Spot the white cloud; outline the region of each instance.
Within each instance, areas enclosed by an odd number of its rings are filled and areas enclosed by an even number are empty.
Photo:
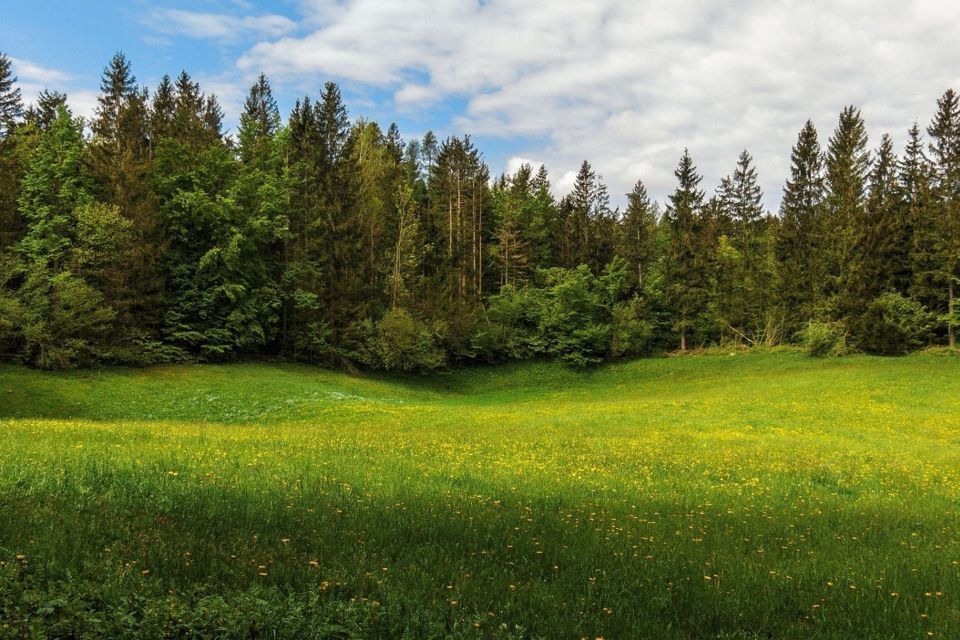
[[[74,76],[63,71],[46,67],[24,59],[11,57],[14,73],[18,79],[17,85],[20,89],[24,103],[28,105],[36,101],[38,96],[43,89],[57,90],[67,94],[68,105],[75,116],[90,118],[95,114],[97,103],[97,92],[74,85]]]
[[[200,39],[234,41],[246,36],[263,37],[277,37],[290,32],[296,27],[295,23],[287,17],[274,14],[255,16],[238,16],[216,13],[210,13],[173,9],[159,9],[152,12],[148,24],[159,32],[167,34],[180,34]]]
[[[948,86],[960,87],[960,76],[955,63],[955,37],[948,25],[960,22],[960,3],[943,0],[726,0],[614,0],[531,2],[504,0],[408,0],[402,3],[379,0],[304,0],[303,36],[269,34],[240,58],[238,68],[250,72],[263,70],[280,80],[302,80],[322,75],[391,91],[398,109],[465,97],[467,107],[447,125],[478,134],[537,140],[512,150],[519,155],[540,158],[550,167],[557,191],[568,188],[582,159],[588,158],[608,182],[615,202],[641,177],[661,200],[673,188],[673,170],[684,147],[689,147],[710,188],[732,169],[740,150],[747,148],[756,157],[769,206],[776,207],[788,169],[789,151],[804,120],[813,118],[825,143],[844,104],[861,105],[875,144],[883,131],[900,140],[914,119],[929,120],[936,99]]]
[[[14,57],[10,57],[14,73],[22,83],[39,84],[53,84],[69,81],[72,77],[71,75],[56,69],[47,68],[24,59]]]

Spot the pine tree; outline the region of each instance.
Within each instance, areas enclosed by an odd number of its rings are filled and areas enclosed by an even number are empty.
[[[118,52],[111,60],[108,66],[104,69],[101,82],[101,93],[98,99],[98,107],[92,126],[94,135],[106,140],[119,140],[118,128],[121,117],[121,111],[125,108],[128,98],[136,91],[136,79],[132,72],[131,65],[122,52]]]
[[[153,95],[150,111],[150,138],[152,146],[156,145],[159,141],[174,136],[173,126],[176,98],[173,85],[169,76],[164,75]]]
[[[146,91],[137,89],[130,62],[119,52],[104,70],[96,117],[91,125],[94,134],[88,149],[90,174],[94,183],[94,194],[100,202],[110,205],[129,223],[130,231],[138,240],[139,250],[126,255],[125,277],[104,279],[102,289],[105,299],[118,313],[119,323],[127,333],[139,340],[157,337],[160,322],[162,282],[159,265],[162,250],[158,215],[148,180],[150,158],[148,97]]]
[[[531,183],[532,199],[532,208],[530,226],[527,232],[526,238],[530,252],[532,265],[541,268],[545,268],[559,266],[557,239],[559,235],[558,226],[557,204],[551,192],[551,185],[548,172],[544,164],[540,166]]]
[[[23,170],[22,153],[24,141],[12,135],[20,123],[23,115],[23,109],[20,90],[16,85],[17,79],[13,74],[11,60],[4,54],[0,53],[0,251],[20,239],[21,221],[17,208],[17,201],[20,179]]]
[[[443,249],[446,266],[443,287],[448,298],[472,305],[482,294],[482,286],[485,265],[483,261],[484,217],[488,226],[492,220],[483,214],[490,203],[486,192],[489,173],[478,151],[469,138],[447,138],[441,145],[433,166],[430,187],[434,226],[442,234],[439,244]]]
[[[13,73],[11,59],[4,53],[0,53],[0,140],[6,137],[19,122],[23,114],[23,107],[20,89],[16,86],[17,78]]]
[[[742,336],[749,338],[764,327],[768,310],[767,301],[772,275],[766,250],[762,200],[763,196],[751,155],[745,149],[740,155],[734,173],[722,180],[718,193],[718,211],[722,219],[716,234],[724,236],[724,227],[729,225],[729,255],[732,268],[725,272],[726,278],[731,281],[722,286],[726,311],[724,321]]]
[[[247,144],[243,145],[243,140],[241,137],[241,146],[246,146],[248,152],[256,148],[256,142],[268,139],[274,135],[280,127],[281,123],[280,113],[269,82],[266,76],[261,73],[258,78],[256,83],[251,87],[244,104],[244,109],[240,121],[240,130],[247,139]]]
[[[956,329],[960,324],[960,313],[955,306],[957,285],[960,280],[960,97],[951,88],[938,100],[936,113],[931,124],[928,128],[930,160],[933,169],[934,227],[936,231],[940,280],[946,288],[946,301],[937,310],[942,314],[947,326],[949,347],[956,347]]]
[[[698,173],[689,152],[686,148],[674,174],[678,182],[676,189],[670,196],[665,218],[670,230],[670,243],[665,260],[665,276],[666,294],[675,315],[674,328],[679,334],[679,350],[686,350],[688,337],[706,312],[710,301],[712,256],[708,255],[708,244],[704,194],[699,188],[702,178]]]
[[[633,293],[642,293],[646,284],[647,274],[655,257],[654,253],[655,249],[654,243],[657,221],[656,210],[648,195],[647,189],[641,180],[638,180],[633,189],[627,196],[627,205],[620,229],[617,254],[626,261],[629,266],[627,273],[628,286]]]
[[[92,248],[92,244],[84,240],[77,221],[83,210],[93,204],[89,183],[83,175],[83,145],[82,120],[74,119],[65,106],[60,106],[48,128],[42,135],[24,178],[20,204],[21,213],[27,222],[27,232],[15,248],[25,263],[26,279],[19,292],[23,314],[21,320],[25,359],[44,368],[73,366],[91,362],[96,358],[97,344],[108,336],[114,317],[114,311],[104,303],[103,295],[82,278],[83,261],[75,260],[77,251]]]
[[[288,195],[284,172],[284,160],[287,148],[287,132],[281,129],[279,113],[267,78],[262,73],[250,90],[241,115],[238,136],[239,169],[230,192],[238,217],[233,238],[239,257],[237,272],[230,277],[232,281],[241,283],[250,296],[250,306],[255,324],[262,333],[264,344],[276,345],[281,327],[282,289],[283,268],[282,249],[289,232],[287,201]]]
[[[607,187],[593,170],[589,162],[585,160],[582,164],[567,202],[569,209],[564,219],[567,238],[568,253],[566,266],[571,267],[586,264],[594,274],[599,274],[613,254],[614,228],[615,215],[610,208]]]
[[[67,95],[56,91],[51,91],[45,88],[39,93],[36,103],[29,106],[26,112],[25,117],[26,121],[34,126],[41,131],[48,131],[56,118],[59,109],[67,106]]]
[[[868,176],[871,163],[865,124],[859,110],[849,105],[841,112],[838,125],[829,141],[826,159],[826,214],[823,219],[822,236],[825,240],[826,276],[831,308],[837,319],[848,319],[859,311],[862,302],[856,293],[860,288],[859,258],[857,254],[864,218]]]
[[[357,274],[352,266],[361,244],[361,230],[356,217],[352,216],[348,167],[347,145],[351,129],[348,114],[339,88],[334,82],[326,82],[315,107],[315,117],[317,126],[318,168],[320,175],[320,208],[323,224],[321,237],[324,242],[321,268],[327,283],[323,305],[326,313],[325,322],[332,332],[333,340],[338,343],[347,327],[362,316],[362,300],[351,284]]]
[[[789,325],[796,330],[805,320],[813,318],[820,299],[824,266],[822,256],[823,244],[820,239],[824,211],[825,185],[823,173],[823,158],[814,124],[808,120],[800,132],[791,153],[791,175],[784,188],[780,211],[782,221],[777,240],[777,252],[782,301]]]
[[[869,180],[869,190],[865,207],[866,218],[861,237],[863,245],[859,252],[863,277],[861,283],[865,288],[862,294],[862,303],[867,304],[874,298],[887,291],[896,291],[906,295],[910,278],[909,251],[912,239],[898,179],[899,161],[893,150],[893,143],[890,135],[884,135],[876,154]]]
[[[910,277],[908,291],[911,296],[929,309],[937,309],[942,295],[940,282],[936,220],[933,191],[933,170],[926,156],[920,126],[915,122],[908,132],[908,140],[898,170],[898,178],[901,204],[904,209],[904,217],[910,229],[909,260]]]
[[[320,134],[313,102],[306,96],[296,102],[289,120],[285,166],[289,228],[282,253],[283,269],[283,304],[281,324],[281,345],[286,353],[297,359],[325,359],[329,353],[328,334],[322,314],[327,285],[324,267],[327,263],[323,230],[321,173],[319,151]]]
[[[532,187],[532,166],[523,163],[513,176],[501,176],[492,189],[491,196],[492,209],[496,230],[496,245],[494,250],[500,273],[500,285],[520,284],[526,280],[531,260],[526,239],[527,233],[532,221],[534,202]]]

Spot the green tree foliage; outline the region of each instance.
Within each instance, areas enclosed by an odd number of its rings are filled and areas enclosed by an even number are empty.
[[[864,120],[854,106],[844,109],[824,154],[812,121],[803,125],[794,148],[778,217],[767,214],[753,158],[745,150],[709,200],[689,151],[683,153],[663,212],[638,179],[622,211],[612,208],[606,186],[590,162],[582,162],[571,192],[555,200],[547,169],[526,164],[492,181],[483,156],[468,136],[402,141],[398,127],[359,118],[351,123],[338,85],[326,82],[317,97],[302,97],[284,123],[267,77],[260,75],[250,89],[234,137],[225,137],[221,106],[186,73],[162,79],[152,94],[137,85],[129,60],[118,52],[104,69],[96,114],[87,124],[70,116],[63,93],[45,89],[24,113],[8,57],[0,55],[0,354],[50,368],[101,362],[151,363],[179,359],[221,360],[248,354],[395,370],[429,370],[455,362],[550,357],[579,366],[659,350],[727,340],[776,345],[786,335],[819,354],[846,352],[850,347],[892,355],[926,344],[954,343],[960,312],[955,302],[960,264],[960,98],[951,90],[942,95],[924,141],[919,125],[911,127],[901,158],[885,135],[871,159]]]
[[[906,297],[896,291],[888,291],[870,302],[863,315],[857,328],[858,344],[864,351],[885,355],[902,355],[923,345],[934,321],[934,316],[919,303]]]
[[[642,181],[638,180],[633,189],[627,196],[627,205],[617,239],[616,253],[628,263],[627,280],[628,286],[633,293],[642,294],[647,284],[647,277],[656,256],[655,238],[658,214],[656,205],[652,202]]]
[[[615,257],[600,276],[593,275],[585,264],[571,270],[557,267],[540,271],[533,282],[520,287],[505,285],[499,293],[489,298],[486,316],[488,321],[473,339],[481,351],[493,359],[521,359],[542,356],[555,357],[576,366],[595,364],[605,359],[643,353],[648,346],[652,331],[639,298],[629,296],[626,273],[629,265],[623,260]]]
[[[907,292],[909,286],[911,230],[898,179],[899,162],[893,151],[893,141],[889,135],[883,135],[869,178],[869,190],[864,212],[865,218],[860,224],[859,245],[856,249],[859,272],[857,291],[859,302],[867,302],[887,291]]]
[[[29,106],[25,113],[26,122],[41,131],[46,131],[51,127],[53,122],[57,117],[59,109],[67,107],[67,95],[57,91],[52,91],[45,88],[39,94],[35,103]]]
[[[822,291],[823,267],[821,256],[825,189],[823,173],[823,157],[813,123],[808,120],[800,132],[791,153],[791,174],[785,185],[780,210],[781,221],[776,246],[780,284],[780,299],[792,328],[796,329],[801,319],[815,316]]]
[[[679,348],[686,351],[688,338],[704,318],[710,302],[714,272],[713,258],[708,233],[708,213],[704,201],[704,192],[698,187],[703,178],[698,174],[689,151],[685,150],[674,174],[678,182],[676,189],[669,197],[665,217],[670,233],[670,242],[665,259],[665,286],[667,298],[674,312],[673,328],[679,335]]]
[[[267,343],[269,310],[263,308],[259,293],[249,282],[256,270],[247,268],[256,251],[249,237],[244,214],[229,190],[237,175],[237,167],[230,150],[221,137],[218,108],[213,98],[204,94],[185,72],[176,81],[171,136],[158,141],[152,171],[152,180],[167,244],[163,261],[165,289],[162,331],[167,342],[204,358],[221,359],[234,353],[255,350]]]
[[[17,85],[17,78],[13,73],[11,59],[4,53],[0,52],[0,139],[5,138],[16,127],[23,115],[23,106],[21,92]]]
[[[858,109],[849,105],[841,112],[838,125],[828,143],[826,158],[826,206],[822,229],[825,284],[827,288],[828,307],[837,319],[845,319],[856,313],[863,301],[856,293],[861,288],[858,249],[864,219],[868,179],[871,162],[865,123]]]
[[[148,180],[152,159],[150,147],[149,104],[146,91],[137,87],[130,63],[122,53],[117,53],[103,72],[96,116],[91,125],[93,136],[87,147],[90,174],[93,180],[93,193],[97,200],[115,206],[130,224],[130,232],[135,235],[138,248],[127,256],[126,270],[128,275],[123,292],[103,291],[108,299],[124,298],[126,303],[116,309],[124,331],[146,338],[158,339],[162,310],[163,279],[159,267],[163,248],[156,202]]]
[[[27,232],[16,248],[24,263],[24,282],[19,291],[21,315],[18,322],[24,358],[44,368],[59,368],[89,363],[100,357],[102,346],[110,332],[116,314],[103,295],[86,276],[102,286],[109,280],[108,263],[112,263],[114,275],[121,268],[124,251],[130,247],[129,239],[119,238],[122,249],[111,243],[118,229],[91,210],[90,182],[82,174],[83,145],[82,122],[73,118],[65,107],[60,106],[48,130],[44,132],[24,178],[20,200],[21,213],[28,224]]]
[[[721,238],[723,273],[718,275],[719,296],[724,302],[717,307],[721,310],[721,322],[740,336],[751,340],[759,335],[766,325],[767,315],[770,310],[769,300],[774,275],[769,232],[762,204],[762,194],[752,156],[744,150],[739,157],[735,172],[722,180],[718,192],[718,207],[722,222],[729,230],[729,238],[725,241]]]
[[[940,313],[947,327],[949,346],[955,347],[958,314],[956,310],[957,287],[960,280],[960,98],[951,88],[938,100],[936,113],[928,129],[930,140],[929,151],[932,170],[932,220],[935,238],[933,250],[939,273],[939,280],[946,291],[936,309]]]
[[[16,86],[17,78],[13,74],[11,61],[6,54],[0,53],[0,251],[18,241],[22,228],[17,203],[18,192],[23,170],[23,135],[16,135],[23,118],[23,107],[20,89]]]

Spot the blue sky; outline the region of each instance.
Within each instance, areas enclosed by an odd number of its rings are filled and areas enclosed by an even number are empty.
[[[769,208],[776,209],[796,135],[807,118],[813,119],[825,144],[843,105],[861,106],[875,147],[881,133],[890,133],[899,146],[914,119],[927,124],[938,96],[949,87],[960,88],[960,67],[956,66],[955,35],[945,26],[960,23],[960,3],[943,0],[671,0],[553,0],[549,2],[502,0],[279,0],[268,2],[237,0],[88,2],[6,0],[0,30],[0,49],[12,57],[27,100],[44,86],[68,92],[73,108],[83,116],[92,113],[101,70],[116,50],[130,57],[139,81],[152,88],[163,74],[188,70],[206,91],[217,93],[232,124],[249,85],[261,70],[268,74],[285,114],[299,95],[316,93],[328,78],[340,83],[352,116],[397,123],[405,137],[418,137],[431,128],[441,136],[471,132],[495,174],[527,162],[547,164],[558,195],[568,190],[581,159],[588,159],[605,178],[616,205],[639,177],[661,201],[673,187],[672,172],[684,147],[689,147],[709,193],[732,168],[740,151],[747,148],[756,159]]]
[[[122,51],[132,62],[138,82],[153,88],[165,72],[173,76],[185,69],[200,82],[204,90],[217,93],[226,111],[228,124],[233,126],[245,92],[258,72],[255,67],[237,69],[237,60],[255,44],[274,35],[307,35],[311,29],[302,3],[291,0],[253,3],[229,0],[199,0],[192,2],[121,2],[110,0],[95,3],[7,0],[3,13],[9,18],[0,23],[0,49],[21,63],[16,70],[28,101],[43,86],[68,92],[75,111],[90,115],[103,68],[115,52]],[[271,82],[285,118],[297,98],[306,94],[315,96],[328,78],[340,83],[352,117],[362,116],[386,124],[397,122],[406,138],[419,137],[430,128],[440,136],[470,133],[454,125],[454,117],[465,109],[466,97],[457,95],[430,104],[429,108],[396,108],[391,88],[368,84],[334,72],[312,71],[293,78],[275,79]],[[521,137],[473,136],[495,173],[505,169],[509,155],[521,142]],[[284,17],[292,24],[260,29],[254,25],[246,29],[232,21],[223,21],[228,35],[217,35],[217,18],[242,18]],[[192,28],[186,21],[187,13],[203,17]]]

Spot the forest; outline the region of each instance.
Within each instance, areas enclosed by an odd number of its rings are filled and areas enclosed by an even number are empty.
[[[717,345],[804,345],[813,356],[856,352],[900,354],[931,345],[954,345],[960,313],[955,302],[960,274],[960,97],[951,89],[939,97],[927,128],[914,122],[899,157],[888,134],[872,147],[859,108],[845,107],[825,141],[812,122],[801,123],[778,212],[766,212],[754,161],[747,150],[731,161],[731,173],[709,194],[690,151],[684,150],[675,169],[676,187],[661,207],[638,179],[623,210],[613,208],[603,178],[584,160],[571,193],[555,198],[546,167],[522,166],[515,174],[494,176],[469,136],[402,141],[398,128],[349,116],[337,84],[328,81],[316,96],[303,96],[284,121],[264,75],[250,88],[236,134],[226,135],[219,101],[184,72],[149,89],[138,84],[129,60],[118,52],[104,69],[95,118],[75,118],[63,93],[45,89],[32,105],[24,105],[10,59],[0,54],[0,353],[3,359],[43,368],[267,358],[315,363],[336,368],[429,371],[460,363],[552,358],[578,366],[642,355]]]

